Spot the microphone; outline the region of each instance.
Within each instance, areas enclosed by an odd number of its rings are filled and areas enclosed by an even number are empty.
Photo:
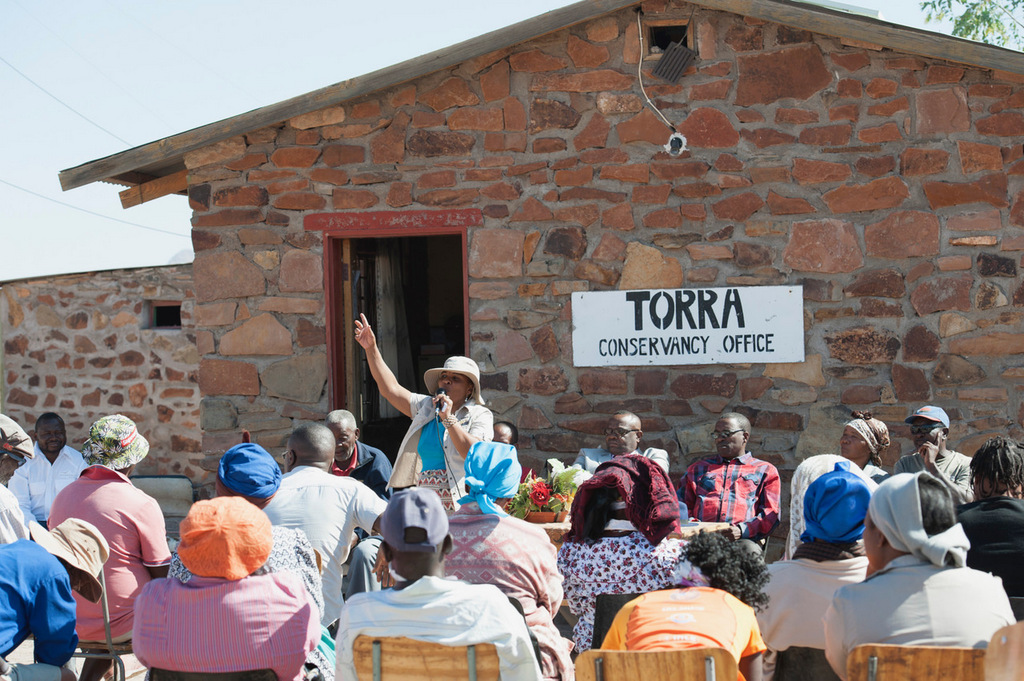
[[[439,387],[436,392],[435,396],[439,397],[447,394],[447,390],[443,387]],[[435,417],[440,415],[440,400],[435,405]]]

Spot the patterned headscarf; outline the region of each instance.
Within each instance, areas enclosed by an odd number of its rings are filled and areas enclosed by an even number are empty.
[[[604,488],[615,488],[624,502],[627,518],[644,536],[653,545],[657,545],[672,532],[680,530],[679,515],[679,503],[672,483],[662,468],[651,460],[638,455],[620,455],[600,465],[593,476],[579,486],[572,506],[571,527],[566,536],[567,541],[582,542],[585,538],[584,528],[590,496],[597,490]]]
[[[136,424],[131,419],[119,414],[102,417],[92,424],[88,438],[84,444],[81,452],[88,465],[101,465],[116,470],[121,470],[136,464],[144,459],[149,451],[149,443],[138,431]]]
[[[866,442],[872,454],[873,458],[877,456],[889,446],[890,440],[887,426],[880,420],[873,418],[871,412],[856,412],[852,414],[854,418],[844,425],[857,431]]]

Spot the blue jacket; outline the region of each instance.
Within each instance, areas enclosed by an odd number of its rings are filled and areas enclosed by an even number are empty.
[[[391,496],[391,491],[388,487],[388,482],[392,474],[392,464],[381,450],[356,441],[357,465],[349,476],[369,486],[382,500],[388,501]]]
[[[34,657],[37,662],[61,667],[69,660],[77,645],[78,638],[75,632],[76,618],[76,606],[72,593],[68,572],[61,562],[38,544],[29,540],[21,539],[11,544],[0,546],[0,613],[0,655],[7,656],[30,635],[34,636]]]

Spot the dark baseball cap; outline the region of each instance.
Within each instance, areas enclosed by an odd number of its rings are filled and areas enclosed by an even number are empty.
[[[381,533],[384,540],[397,552],[434,552],[447,536],[449,527],[448,517],[437,493],[431,489],[419,488],[408,488],[394,493],[381,517]],[[417,542],[406,541],[406,530],[412,528],[422,529],[425,533],[425,540]]]

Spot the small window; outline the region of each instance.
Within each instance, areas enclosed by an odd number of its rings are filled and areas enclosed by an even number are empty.
[[[682,47],[692,48],[692,41],[689,29],[689,23],[685,20],[671,19],[657,19],[646,21],[647,34],[645,42],[646,52],[644,59],[659,59],[672,43],[680,43]]]
[[[177,301],[151,301],[151,328],[181,328],[181,303]]]

